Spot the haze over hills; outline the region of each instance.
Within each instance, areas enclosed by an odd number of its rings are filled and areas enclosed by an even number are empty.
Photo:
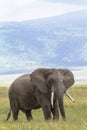
[[[78,67],[82,67],[87,66],[87,15],[87,10],[82,10],[84,11],[79,11],[72,13],[70,13],[63,15],[47,18],[42,19],[34,20],[19,22],[8,22],[0,23],[0,70],[0,74],[18,73],[21,72],[21,73],[31,71],[35,68],[40,67],[71,67],[69,68]]]

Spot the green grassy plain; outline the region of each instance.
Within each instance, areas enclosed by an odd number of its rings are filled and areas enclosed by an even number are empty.
[[[60,114],[60,120],[57,122],[49,121],[51,122],[45,122],[44,119],[43,114],[41,109],[33,111],[32,112],[34,120],[30,122],[27,121],[25,117],[24,113],[20,112],[19,115],[19,121],[14,122],[12,118],[12,116],[9,121],[5,122],[3,121],[5,120],[9,109],[8,92],[8,87],[0,87],[0,130],[87,130],[87,84],[75,84],[75,85],[67,91],[74,97],[76,101],[77,102],[73,103],[66,97],[64,97],[65,110],[67,118],[67,120],[65,123],[62,119]],[[75,87],[76,86],[78,87]]]

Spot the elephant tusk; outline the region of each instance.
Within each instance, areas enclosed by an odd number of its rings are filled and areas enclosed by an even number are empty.
[[[51,105],[53,109],[54,107],[54,92],[51,92]]]
[[[67,91],[66,93],[65,93],[68,98],[74,103],[75,103],[75,101]]]

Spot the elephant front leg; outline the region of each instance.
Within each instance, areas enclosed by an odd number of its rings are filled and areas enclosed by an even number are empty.
[[[49,105],[46,105],[42,107],[45,119],[46,120],[51,120],[51,111]]]
[[[31,115],[31,110],[25,110],[25,114],[28,121],[33,120],[32,113]]]
[[[50,103],[46,97],[45,97],[41,99],[41,106],[44,114],[45,120],[51,120],[51,110]]]

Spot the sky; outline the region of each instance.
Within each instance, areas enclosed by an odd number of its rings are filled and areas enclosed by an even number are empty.
[[[71,0],[66,0],[66,3],[65,0],[57,0],[59,1],[55,0],[13,0],[15,1],[11,0],[0,0],[0,22],[5,21],[22,21],[32,19],[41,19],[39,18],[54,16],[63,14],[69,12],[73,12],[77,10],[81,10],[87,8],[87,1],[85,0],[75,0],[75,2],[69,1]]]
[[[68,13],[69,12],[73,12],[85,9],[87,9],[87,0],[55,0],[0,0],[0,22],[9,21],[21,21],[34,19],[38,19],[46,17],[54,16]],[[83,67],[85,68],[79,68],[78,70],[74,71],[75,75],[75,77],[78,77],[79,74],[79,79],[85,79],[86,76],[87,78],[87,73],[84,72],[87,72],[87,67]],[[16,77],[13,75],[10,77],[8,74],[7,77],[3,76],[0,77],[0,82],[5,82],[9,81],[9,82],[13,80]],[[82,58],[84,57],[87,61],[87,57],[85,52],[87,52],[87,43],[86,46],[86,50],[85,48],[84,50],[85,46],[83,48],[84,52],[83,50]],[[33,65],[34,65],[34,68],[32,66],[32,69],[38,67],[32,60],[30,67]],[[49,44],[50,43],[46,44],[46,49],[49,49]],[[8,60],[9,59],[5,58],[3,64],[4,62],[3,67],[5,63],[6,65],[6,60]],[[16,46],[19,47],[20,49],[24,49],[21,46],[21,45]],[[49,55],[52,54],[53,57],[55,55],[51,53],[48,51]],[[56,48],[53,44],[51,50],[54,48]],[[5,48],[4,47],[2,51],[4,52],[6,50],[4,50]],[[3,59],[0,59],[0,61],[1,63]],[[12,60],[10,56],[9,58],[11,60]],[[25,54],[24,57],[26,57]],[[13,64],[15,63],[13,62],[12,62]],[[17,76],[21,74],[16,75]],[[28,65],[28,60],[27,63]],[[2,46],[1,44],[0,46]],[[78,78],[77,79],[78,81]]]
[[[80,80],[80,83],[87,83],[87,66],[83,67],[82,69],[82,67],[78,67],[78,70],[77,68],[73,68],[73,71],[72,71],[74,75],[75,81],[77,84]],[[10,74],[4,75],[0,75],[0,86],[3,86],[8,85],[8,88],[10,84],[18,77],[24,74],[25,73],[19,73],[17,74]]]

